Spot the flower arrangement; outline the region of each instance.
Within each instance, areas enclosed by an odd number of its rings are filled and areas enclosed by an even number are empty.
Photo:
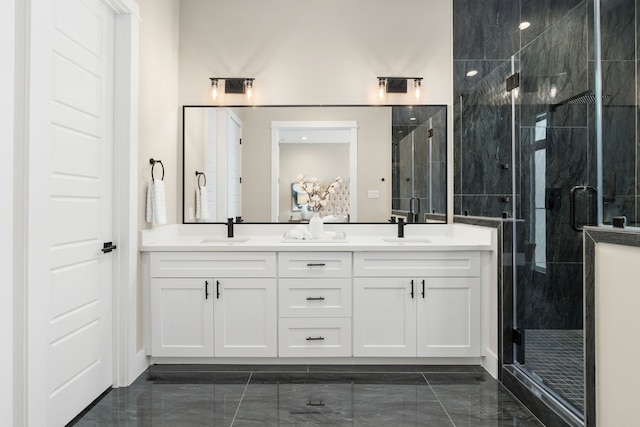
[[[308,204],[316,213],[319,209],[327,204],[329,196],[335,192],[342,182],[342,178],[338,176],[328,185],[324,185],[315,178],[300,174],[297,178],[299,188],[307,193],[309,199]]]

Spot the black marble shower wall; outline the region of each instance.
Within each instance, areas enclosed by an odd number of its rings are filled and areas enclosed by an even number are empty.
[[[638,5],[637,0],[603,0],[601,11],[602,43],[602,60],[603,114],[603,196],[605,200],[603,211],[603,223],[610,224],[614,216],[625,215],[629,225],[640,224],[639,211],[640,175],[638,175],[638,166],[640,162],[638,155],[638,133],[636,127],[638,99],[636,68],[639,56],[636,39],[636,30],[639,22],[637,13]]]

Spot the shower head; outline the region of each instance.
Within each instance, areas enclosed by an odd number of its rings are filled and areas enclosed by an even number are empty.
[[[596,100],[596,95],[589,91],[585,91],[572,97],[568,98],[558,103],[550,105],[550,111],[555,111],[558,107],[569,104],[574,105],[581,105],[594,104]],[[610,97],[610,95],[602,95],[602,100],[606,99]]]

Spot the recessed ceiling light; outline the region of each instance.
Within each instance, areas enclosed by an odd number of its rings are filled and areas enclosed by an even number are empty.
[[[520,30],[524,30],[530,27],[531,25],[531,23],[527,21],[524,21],[519,24],[519,28]]]
[[[476,70],[469,70],[466,74],[467,77],[472,77],[477,75],[478,73],[478,71]]]

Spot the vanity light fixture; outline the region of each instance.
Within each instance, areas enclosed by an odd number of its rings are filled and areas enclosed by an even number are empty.
[[[379,77],[378,80],[378,95],[380,99],[384,99],[384,98],[386,91],[386,87],[387,81],[386,83],[386,78],[383,78]]]
[[[211,78],[211,87],[212,85],[211,94],[213,100],[216,100],[218,95],[219,81],[217,78]]]
[[[380,98],[383,99],[386,93],[407,93],[408,81],[413,79],[414,85],[414,89],[416,98],[420,98],[423,77],[378,77],[378,93]]]
[[[212,97],[215,101],[218,95],[219,85],[219,80],[224,80],[224,94],[245,94],[248,100],[252,99],[253,92],[253,85],[255,78],[237,78],[215,77],[211,77],[212,93]]]
[[[415,95],[416,99],[419,99],[421,94],[421,83],[422,79],[421,78],[418,78],[414,79],[414,87]]]
[[[244,82],[245,93],[247,98],[247,100],[251,100],[252,96],[253,88],[253,80],[255,79],[246,79]]]

